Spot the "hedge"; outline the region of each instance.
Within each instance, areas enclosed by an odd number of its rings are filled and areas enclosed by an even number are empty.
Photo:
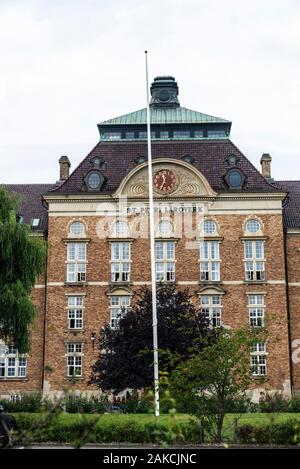
[[[32,442],[57,442],[70,443],[76,446],[85,443],[113,443],[117,442],[136,443],[156,443],[160,444],[183,443],[198,443],[200,436],[199,427],[196,421],[192,419],[184,420],[170,417],[158,421],[154,418],[141,419],[129,418],[125,418],[111,419],[106,416],[90,416],[78,415],[74,420],[67,419],[62,415],[53,415],[49,414],[49,416],[24,414],[19,413],[15,415],[20,435],[19,440],[26,444]]]

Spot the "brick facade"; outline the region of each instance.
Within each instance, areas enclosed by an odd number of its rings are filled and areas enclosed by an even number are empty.
[[[170,218],[175,232],[167,238],[175,241],[175,282],[179,288],[188,288],[193,295],[193,300],[200,308],[200,297],[208,287],[210,294],[221,295],[222,323],[235,329],[249,324],[249,295],[261,295],[264,299],[265,319],[268,330],[267,351],[267,380],[262,384],[259,380],[253,390],[256,399],[262,389],[277,391],[290,395],[291,391],[300,391],[300,365],[297,361],[297,350],[300,346],[300,328],[298,318],[298,306],[300,302],[300,231],[290,234],[288,223],[294,216],[290,208],[286,209],[286,196],[290,189],[283,184],[270,183],[270,166],[265,179],[229,139],[231,122],[191,111],[194,120],[191,124],[186,121],[186,110],[178,107],[176,120],[183,116],[181,128],[172,125],[175,109],[170,110],[169,119],[162,130],[170,129],[170,140],[152,142],[154,174],[167,169],[177,183],[164,194],[155,189],[155,201],[171,208]],[[22,188],[27,198],[35,200],[34,219],[38,212],[37,194],[44,194],[44,201],[49,205],[46,218],[44,204],[41,213],[41,224],[48,243],[48,257],[46,278],[38,280],[32,294],[38,313],[32,331],[32,348],[27,360],[26,378],[0,379],[0,396],[31,391],[40,391],[52,397],[68,390],[92,394],[98,390],[88,385],[91,367],[98,354],[97,339],[101,327],[110,322],[110,297],[116,288],[120,295],[130,296],[133,302],[136,291],[144,284],[150,285],[150,244],[148,236],[133,236],[133,224],[141,225],[147,235],[148,214],[147,209],[148,196],[146,155],[147,143],[127,141],[125,130],[130,130],[130,139],[136,138],[141,129],[146,129],[142,111],[134,117],[111,120],[99,125],[102,140],[69,177],[70,161],[65,157],[60,158],[60,183],[51,188]],[[111,284],[111,243],[117,240],[111,232],[101,233],[105,212],[115,210],[118,216],[119,203],[125,196],[129,209],[126,218],[130,228],[127,241],[131,243],[131,275],[129,284]],[[220,253],[220,281],[200,281],[200,255],[201,225],[204,216],[216,223],[217,230],[213,236],[206,235],[205,239],[218,242]],[[264,242],[265,280],[246,282],[244,244],[248,241]],[[67,245],[75,242],[87,245],[86,281],[67,283]],[[67,377],[67,344],[83,344],[82,377],[72,378]],[[83,298],[83,328],[76,330],[68,328],[68,298],[73,295]],[[85,233],[79,236],[70,233],[70,224],[78,220],[85,225]],[[245,225],[248,220],[258,220],[261,228],[257,234],[246,233]],[[155,103],[158,122],[152,125],[157,139],[161,129],[159,104]],[[113,133],[115,125],[119,133],[119,142],[107,141],[106,129]],[[187,141],[174,141],[175,132],[179,130],[193,136]],[[179,213],[183,205],[197,208],[188,219]],[[209,139],[209,133],[219,132],[220,139]],[[238,179],[237,186],[230,187],[231,175]],[[25,222],[29,224],[32,217],[29,212],[25,214]],[[168,88],[176,86],[168,78]],[[134,128],[132,122],[138,122],[138,127]],[[119,127],[124,121],[128,127]],[[114,221],[110,214],[106,220]],[[11,190],[21,190],[15,185]],[[200,136],[196,142],[197,131]]]

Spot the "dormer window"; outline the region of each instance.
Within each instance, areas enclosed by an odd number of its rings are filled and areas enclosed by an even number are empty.
[[[34,228],[38,228],[38,227],[40,224],[40,220],[39,218],[35,218],[31,220],[31,227]]]
[[[105,164],[105,160],[102,159],[98,157],[96,157],[91,160],[91,162],[92,166],[96,168],[100,168],[104,166]]]
[[[230,189],[242,189],[246,179],[244,173],[240,170],[236,168],[232,169],[230,169],[227,173],[225,177],[225,179]]]
[[[194,156],[193,158],[192,156],[187,154],[188,155],[184,155],[182,158],[184,161],[190,164],[194,164],[195,162]]]
[[[97,171],[92,171],[86,176],[85,181],[85,182],[89,190],[93,191],[98,190],[100,189],[103,183],[103,177],[101,173]]]
[[[225,160],[227,162],[228,166],[232,167],[237,165],[239,163],[240,159],[240,158],[233,154],[229,154]]]

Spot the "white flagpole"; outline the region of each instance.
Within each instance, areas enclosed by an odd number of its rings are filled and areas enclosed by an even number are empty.
[[[156,283],[155,254],[155,241],[154,218],[153,184],[152,164],[151,141],[150,118],[149,92],[148,75],[148,62],[147,51],[145,51],[146,71],[146,84],[147,92],[146,90],[147,104],[147,133],[148,155],[148,175],[149,197],[150,227],[150,239],[151,261],[151,272],[152,294],[152,306],[153,328],[153,339],[154,361],[154,380],[155,402],[155,414],[157,418],[160,415],[159,400],[159,382],[158,359],[158,346],[157,323],[157,306]]]

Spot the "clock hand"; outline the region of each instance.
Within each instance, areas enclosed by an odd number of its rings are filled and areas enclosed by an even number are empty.
[[[163,181],[160,187],[160,191],[162,189],[164,185],[166,180],[166,176],[164,174],[162,175]]]

